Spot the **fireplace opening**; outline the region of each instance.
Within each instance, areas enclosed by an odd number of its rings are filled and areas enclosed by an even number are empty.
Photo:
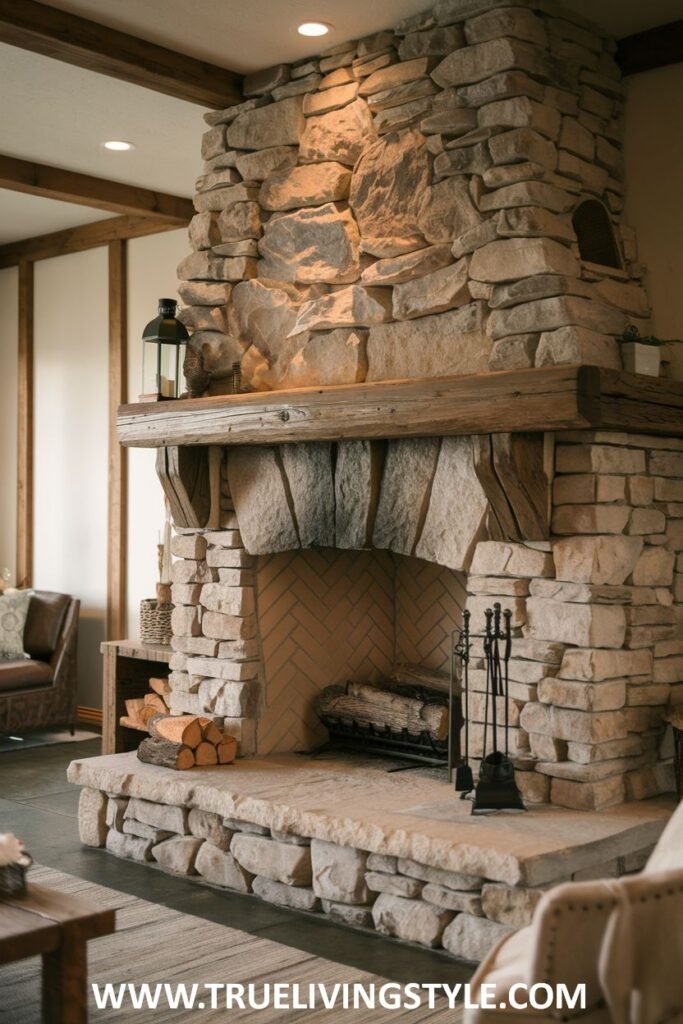
[[[601,202],[595,199],[584,199],[574,210],[572,221],[578,242],[580,257],[584,261],[617,269],[624,269],[613,228],[607,210]]]
[[[290,551],[262,558],[257,575],[259,623],[263,655],[263,706],[258,728],[258,753],[313,752],[328,749],[387,755],[411,762],[447,766],[449,730],[457,746],[462,722],[458,700],[455,705],[455,722],[449,723],[450,656],[453,630],[461,623],[466,596],[464,575],[447,568],[412,557],[377,550],[355,551],[322,549]]]

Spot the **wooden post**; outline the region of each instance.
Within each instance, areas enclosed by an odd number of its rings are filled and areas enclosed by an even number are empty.
[[[127,389],[127,242],[121,239],[109,242],[109,421],[108,442],[109,453],[108,494],[107,583],[106,638],[110,640],[122,639],[125,633],[127,572],[127,454],[118,442],[116,425],[117,411],[120,404],[126,401]]]
[[[16,586],[31,586],[33,577],[33,503],[34,369],[34,266],[32,262],[22,262],[19,266],[17,402],[18,412],[17,435],[17,510],[16,533]]]

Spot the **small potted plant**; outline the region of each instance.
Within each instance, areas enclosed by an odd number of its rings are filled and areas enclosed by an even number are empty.
[[[20,895],[25,892],[26,884],[26,872],[32,863],[32,857],[25,851],[23,843],[10,833],[0,834],[0,892],[5,895]]]
[[[621,340],[621,347],[624,369],[630,372],[657,377],[660,373],[661,351],[662,340],[652,336],[641,337],[638,329],[634,324],[629,324],[624,331]]]

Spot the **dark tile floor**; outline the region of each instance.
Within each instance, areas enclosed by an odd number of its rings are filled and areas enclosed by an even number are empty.
[[[283,910],[250,897],[207,888],[187,880],[169,877],[158,870],[118,859],[101,851],[81,846],[78,838],[77,813],[79,789],[66,781],[66,768],[72,759],[99,754],[99,740],[29,749],[0,755],[0,832],[11,831],[21,837],[36,861],[47,866],[180,911],[221,923],[357,968],[400,982],[465,982],[472,976],[472,968],[436,951],[431,951],[336,925],[322,918]]]

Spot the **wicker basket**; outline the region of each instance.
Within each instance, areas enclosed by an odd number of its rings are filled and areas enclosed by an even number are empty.
[[[140,637],[143,643],[152,644],[169,644],[172,636],[171,619],[173,605],[168,603],[163,604],[154,599],[143,599],[140,604]]]

